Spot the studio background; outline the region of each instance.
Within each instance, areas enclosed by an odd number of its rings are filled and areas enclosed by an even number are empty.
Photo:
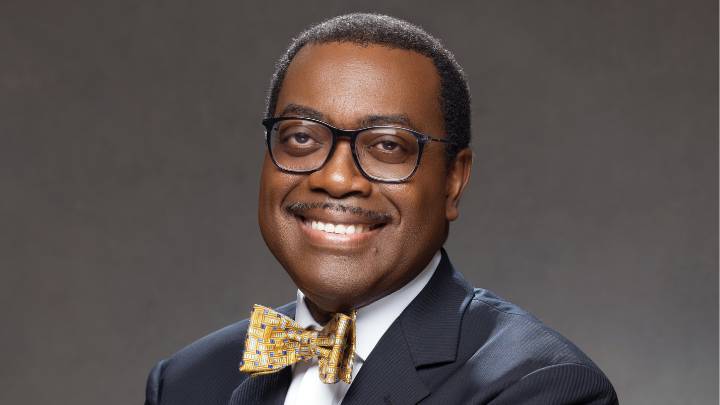
[[[718,404],[718,356],[718,170],[718,7],[716,1],[489,1],[448,3],[384,1],[345,2],[137,1],[80,1],[76,2],[3,0],[0,4],[0,334],[0,404],[141,404],[146,375],[155,362],[207,333],[247,316],[253,302],[276,306],[294,299],[294,286],[261,241],[256,218],[259,169],[264,150],[261,121],[266,88],[276,60],[294,35],[311,23],[348,11],[378,11],[410,20],[441,38],[465,68],[472,89],[475,168],[446,248],[455,265],[469,280],[526,308],[578,344],[609,375],[623,404]]]

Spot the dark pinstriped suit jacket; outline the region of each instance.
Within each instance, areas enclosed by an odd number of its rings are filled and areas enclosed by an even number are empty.
[[[596,365],[569,341],[518,307],[482,289],[473,289],[452,266],[444,250],[439,267],[428,284],[385,333],[359,371],[341,404],[617,404],[618,400],[611,383]],[[154,367],[147,381],[146,405],[203,405],[282,404],[290,383],[291,375],[289,366],[278,373],[250,378],[238,371],[248,322],[244,320],[202,338]],[[292,318],[296,306],[292,303],[277,309]]]

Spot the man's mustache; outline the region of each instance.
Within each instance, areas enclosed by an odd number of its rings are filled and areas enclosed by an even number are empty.
[[[285,210],[291,214],[301,216],[309,210],[314,209],[321,209],[346,213],[346,212],[365,217],[373,221],[380,222],[389,222],[393,217],[389,214],[365,209],[360,207],[328,202],[294,202],[285,206]]]

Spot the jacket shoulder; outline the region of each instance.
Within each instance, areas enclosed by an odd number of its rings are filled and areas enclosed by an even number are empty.
[[[598,368],[575,344],[522,308],[497,296],[489,290],[476,288],[463,320],[464,334],[472,339],[467,342],[471,347],[475,341],[475,351],[484,351],[488,350],[505,352],[511,349],[514,354],[513,358],[522,359],[522,364],[529,369],[535,367],[542,367],[569,362],[585,365],[592,368]]]
[[[464,312],[455,371],[438,388],[435,398],[453,398],[460,392],[464,392],[463,397],[473,403],[486,403],[494,399],[504,399],[502,393],[527,392],[534,390],[548,398],[554,398],[555,393],[565,390],[577,398],[592,397],[608,398],[608,403],[616,403],[617,398],[610,382],[594,362],[569,340],[520,307],[484,289],[475,289]],[[507,396],[516,400],[526,394]]]

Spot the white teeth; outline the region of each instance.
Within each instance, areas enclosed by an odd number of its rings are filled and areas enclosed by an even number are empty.
[[[341,234],[345,234],[349,235],[362,233],[369,230],[369,226],[361,225],[363,224],[351,225],[339,224],[325,223],[318,221],[310,221],[310,225],[312,229],[322,231],[329,233]]]

